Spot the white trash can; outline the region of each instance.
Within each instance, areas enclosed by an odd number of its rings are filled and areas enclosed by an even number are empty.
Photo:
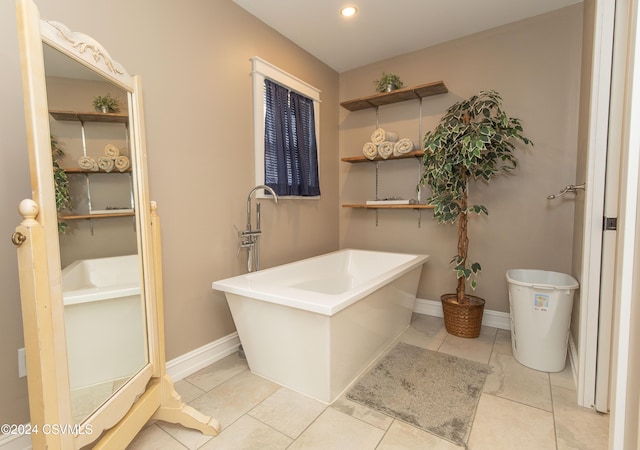
[[[579,286],[577,280],[566,274],[541,270],[513,269],[507,271],[506,276],[509,286],[509,301],[510,307],[512,348],[515,359],[522,364],[536,370],[548,372],[558,372],[563,370],[565,366],[574,292]]]

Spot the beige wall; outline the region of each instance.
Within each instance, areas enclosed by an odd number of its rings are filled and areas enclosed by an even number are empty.
[[[81,0],[38,0],[42,17],[63,22],[73,30],[86,32],[101,42],[130,73],[142,75],[144,96],[151,196],[159,205],[163,229],[163,258],[167,356],[169,360],[235,331],[224,296],[211,290],[211,281],[246,271],[246,256],[236,257],[237,239],[233,225],[244,225],[247,193],[253,186],[252,121],[250,57],[257,55],[320,89],[322,102],[320,120],[322,195],[321,201],[282,201],[276,206],[265,201],[262,210],[262,267],[268,266],[338,249],[338,74],[303,51],[228,0],[194,0],[187,5],[176,2],[130,1],[120,0],[87,4]],[[19,219],[16,209],[20,199],[30,197],[30,190],[14,1],[0,2],[0,27],[2,66],[0,133],[3,159],[0,171],[1,188],[0,245],[2,300],[0,304],[0,423],[28,422],[26,379],[17,379],[17,349],[23,346],[15,251],[8,239]]]
[[[488,207],[489,216],[473,217],[470,224],[470,257],[479,260],[483,267],[476,294],[486,299],[486,309],[508,312],[508,298],[505,271],[511,268],[533,268],[571,273],[574,203],[572,199],[549,201],[545,198],[575,180],[582,27],[582,4],[577,5],[343,73],[340,77],[340,101],[374,94],[373,82],[383,71],[397,73],[408,87],[443,79],[450,93],[425,99],[423,103],[423,124],[419,133],[417,100],[380,108],[380,126],[414,139],[433,128],[448,106],[483,89],[494,89],[502,94],[507,113],[523,120],[525,134],[535,142],[535,148],[518,151],[520,167],[512,176],[499,177],[489,185],[478,181],[471,186],[471,199]],[[340,238],[341,246],[425,253],[433,256],[424,269],[418,293],[419,298],[438,300],[441,294],[455,290],[455,279],[448,263],[456,251],[456,226],[436,224],[430,212],[423,212],[420,228],[416,211],[380,211],[376,227],[375,211],[341,209]],[[368,140],[376,125],[375,110],[350,112],[340,108],[340,141],[341,157],[359,155],[363,144]],[[343,203],[372,199],[375,193],[374,165],[340,163],[340,195]],[[394,161],[380,164],[380,193],[384,196],[413,196],[419,171],[415,161]]]

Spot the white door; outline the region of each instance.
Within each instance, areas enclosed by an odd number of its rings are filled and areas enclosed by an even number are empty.
[[[615,268],[620,172],[620,152],[622,144],[622,127],[618,125],[624,122],[623,112],[625,100],[626,59],[628,26],[628,0],[617,0],[612,67],[608,145],[606,175],[606,183],[604,207],[605,229],[602,235],[602,258],[597,356],[596,367],[595,408],[603,413],[609,411],[610,377],[613,314],[615,294]]]
[[[611,174],[607,174],[607,152],[609,133],[613,47],[615,8],[614,2],[603,0],[595,0],[593,15],[593,40],[582,45],[592,45],[592,67],[590,88],[587,147],[587,158],[584,177],[585,185],[581,266],[580,275],[580,302],[577,381],[578,385],[578,404],[587,407],[595,406],[599,410],[606,411],[608,401],[609,345],[611,333],[610,314],[613,296],[610,292],[610,282],[613,276],[614,254],[603,248],[605,238],[609,244],[611,235],[603,235],[603,218],[605,214],[605,180],[618,172],[611,169]],[[600,403],[596,403],[596,397],[600,397]]]

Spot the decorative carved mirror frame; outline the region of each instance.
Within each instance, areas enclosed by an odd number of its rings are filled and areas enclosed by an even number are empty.
[[[24,218],[11,239],[17,247],[26,356],[27,360],[29,401],[32,430],[41,431],[31,434],[33,448],[64,449],[77,449],[94,442],[94,448],[125,448],[149,419],[156,419],[179,424],[215,436],[220,428],[217,422],[183,403],[166,371],[165,361],[160,234],[160,224],[155,205],[149,198],[140,78],[127,73],[98,42],[86,35],[73,32],[60,23],[41,20],[37,6],[30,0],[16,0],[31,179],[34,199],[22,201],[18,209]],[[149,362],[90,416],[78,425],[74,424],[72,418],[62,293],[60,259],[51,152],[49,120],[43,56],[43,42],[128,92],[131,145],[135,147],[132,161],[137,220],[145,300]],[[61,433],[44,433],[43,426],[67,427]]]

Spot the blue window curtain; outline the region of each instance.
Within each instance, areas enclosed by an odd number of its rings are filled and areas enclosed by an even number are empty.
[[[270,80],[265,79],[265,184],[273,189],[278,195],[289,196],[320,196],[318,170],[317,144],[315,132],[314,101]]]

